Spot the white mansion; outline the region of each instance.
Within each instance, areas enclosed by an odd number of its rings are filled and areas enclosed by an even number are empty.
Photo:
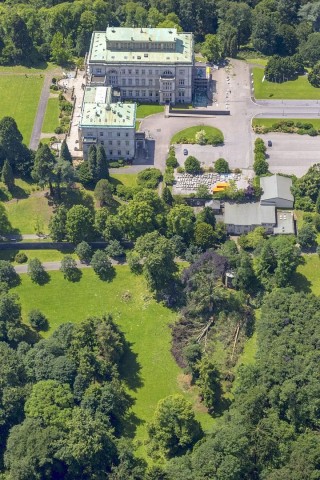
[[[113,96],[112,87],[101,86],[97,87],[88,86],[85,90],[84,95],[81,112],[81,116],[78,127],[79,146],[83,153],[83,158],[87,160],[88,151],[91,145],[99,146],[103,146],[109,160],[126,159],[133,159],[135,155],[136,143],[135,125],[136,115],[136,103],[126,104],[118,101],[118,98]]]
[[[93,32],[87,63],[90,85],[112,86],[120,91],[121,100],[138,101],[145,103],[154,102],[162,104],[188,103],[192,102],[194,65],[193,37],[192,33],[179,33],[176,28],[136,28],[108,27],[104,32]]]

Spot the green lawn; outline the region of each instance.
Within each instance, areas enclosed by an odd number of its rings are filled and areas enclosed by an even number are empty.
[[[204,129],[206,136],[213,136],[219,135],[223,137],[222,131],[217,128],[209,126],[199,125],[201,126],[194,126],[180,131],[175,134],[171,139],[171,144],[181,143],[182,138],[183,139],[187,139],[189,141],[182,142],[185,143],[195,143],[195,137],[196,133]]]
[[[272,127],[273,124],[283,121],[289,121],[307,123],[311,123],[315,129],[320,129],[320,118],[316,119],[303,119],[299,118],[299,119],[286,118],[282,117],[283,118],[253,118],[252,123],[253,126],[259,126]]]
[[[50,62],[47,63],[43,63],[36,67],[29,67],[21,65],[11,66],[0,66],[0,73],[24,74],[30,74],[45,73],[58,67],[54,64]]]
[[[42,127],[42,132],[45,133],[54,133],[54,131],[59,124],[59,115],[60,111],[59,106],[59,102],[58,97],[54,98],[49,98]]]
[[[309,83],[306,75],[297,77],[299,79],[280,83],[269,82],[265,80],[262,81],[264,74],[264,69],[258,67],[253,69],[254,89],[254,96],[258,99],[320,99],[320,89],[314,87]]]
[[[157,113],[160,113],[164,111],[164,107],[163,105],[153,104],[140,104],[142,105],[138,105],[136,115],[137,118],[143,118],[150,115]]]
[[[136,435],[137,439],[142,440],[146,438],[146,421],[150,420],[158,401],[168,395],[183,392],[180,379],[181,371],[170,354],[171,334],[169,326],[176,318],[176,314],[162,305],[155,302],[147,291],[145,280],[142,276],[135,276],[131,274],[128,266],[117,266],[115,279],[110,283],[101,281],[90,268],[83,270],[80,282],[72,283],[65,280],[60,272],[50,272],[50,282],[43,286],[38,286],[32,283],[27,275],[21,275],[21,284],[14,291],[20,296],[23,316],[26,320],[28,312],[34,308],[39,308],[49,319],[51,331],[64,322],[78,322],[91,315],[101,315],[106,312],[110,312],[125,334],[131,345],[132,353],[124,361],[123,370],[128,379],[129,392],[137,399],[132,411],[139,419]],[[213,421],[200,405],[196,409],[198,419],[202,422],[204,428],[209,429]],[[145,446],[139,452],[145,457]],[[190,395],[186,394],[188,398],[194,398]]]
[[[40,140],[42,144],[47,144],[48,146],[51,142],[51,137],[44,137],[40,139]]]
[[[28,260],[31,259],[38,258],[42,262],[48,262],[61,261],[66,254],[71,255],[73,258],[78,259],[77,255],[71,250],[65,250],[61,251],[57,250],[23,250],[23,244],[21,250],[0,250],[0,260],[7,260],[12,261],[16,265],[17,263],[13,261],[15,256],[18,252],[27,254]]]
[[[17,199],[11,201],[4,204],[8,214],[8,218],[14,230],[16,230],[22,234],[34,234],[37,224],[43,233],[48,233],[48,225],[50,217],[52,213],[52,208],[48,204],[48,200],[43,196],[36,195],[38,196],[31,196],[27,198],[17,200]]]
[[[250,58],[246,59],[247,63],[251,64],[256,65],[266,66],[269,60],[268,58],[262,58],[259,57],[255,58]]]
[[[137,174],[125,174],[127,173],[121,174],[122,173],[118,174],[111,174],[109,179],[111,183],[117,185],[120,183],[126,186],[131,187],[137,186]]]
[[[320,297],[320,277],[319,273],[320,269],[320,257],[316,254],[311,254],[309,255],[303,255],[304,263],[297,268],[297,273],[294,275],[293,282],[294,285],[297,290],[310,291],[316,295]]]
[[[28,76],[22,75],[4,75],[0,77],[0,119],[4,116],[11,116],[16,120],[18,127],[23,136],[23,140],[28,146],[37,109],[44,78],[37,75]]]

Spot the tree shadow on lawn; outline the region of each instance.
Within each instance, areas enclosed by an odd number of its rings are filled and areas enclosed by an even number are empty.
[[[140,375],[141,366],[137,359],[138,355],[132,351],[132,343],[127,342],[125,348],[125,349],[119,369],[119,372],[121,377],[128,387],[131,390],[135,392],[144,385]]]
[[[82,272],[79,268],[75,268],[71,270],[73,271],[67,274],[69,275],[65,276],[64,274],[64,278],[68,281],[72,283],[76,283],[80,281],[82,277]]]
[[[124,435],[131,439],[135,437],[135,434],[137,427],[145,423],[145,421],[139,418],[138,418],[131,410],[127,415],[122,421],[120,428],[120,432]]]
[[[51,278],[47,271],[43,271],[41,274],[37,279],[37,281],[34,281],[34,283],[40,286],[43,286],[49,283],[51,279]]]
[[[295,272],[292,277],[291,282],[296,291],[301,292],[307,293],[311,293],[312,292],[311,288],[312,284],[304,275],[298,272]]]
[[[14,185],[13,189],[12,189],[11,193],[13,197],[14,198],[18,200],[21,199],[25,199],[29,197],[30,196],[29,193],[24,190],[24,189],[17,185]]]
[[[125,349],[119,368],[119,373],[121,378],[129,389],[135,392],[144,385],[140,375],[141,366],[137,359],[138,355],[132,351],[132,343],[126,342]],[[130,438],[134,438],[136,429],[138,426],[144,423],[144,421],[140,419],[131,411],[130,411],[125,418],[122,423],[121,428],[124,434]],[[132,401],[131,407],[135,404],[135,399],[131,397]]]

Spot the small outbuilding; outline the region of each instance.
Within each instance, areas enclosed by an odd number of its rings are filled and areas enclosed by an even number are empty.
[[[260,181],[260,185],[263,191],[261,198],[261,205],[273,205],[277,208],[282,208],[289,209],[293,208],[294,198],[291,192],[292,182],[291,178],[287,177],[277,174],[267,177],[261,177]]]

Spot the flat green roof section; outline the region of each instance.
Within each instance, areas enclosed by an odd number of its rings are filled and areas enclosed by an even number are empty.
[[[118,102],[116,103],[111,103],[112,95],[112,87],[87,87],[85,91],[82,108],[81,119],[79,127],[107,127],[126,128],[135,127],[136,113],[136,104]]]
[[[152,28],[142,29],[138,28],[108,27],[106,32],[93,32],[89,55],[89,63],[102,63],[115,64],[119,63],[146,64],[193,64],[193,33],[178,33],[175,28]],[[122,44],[120,50],[109,45],[119,41]],[[168,48],[173,44],[175,48]],[[122,45],[127,41],[127,46]],[[141,45],[144,44],[145,48]]]

